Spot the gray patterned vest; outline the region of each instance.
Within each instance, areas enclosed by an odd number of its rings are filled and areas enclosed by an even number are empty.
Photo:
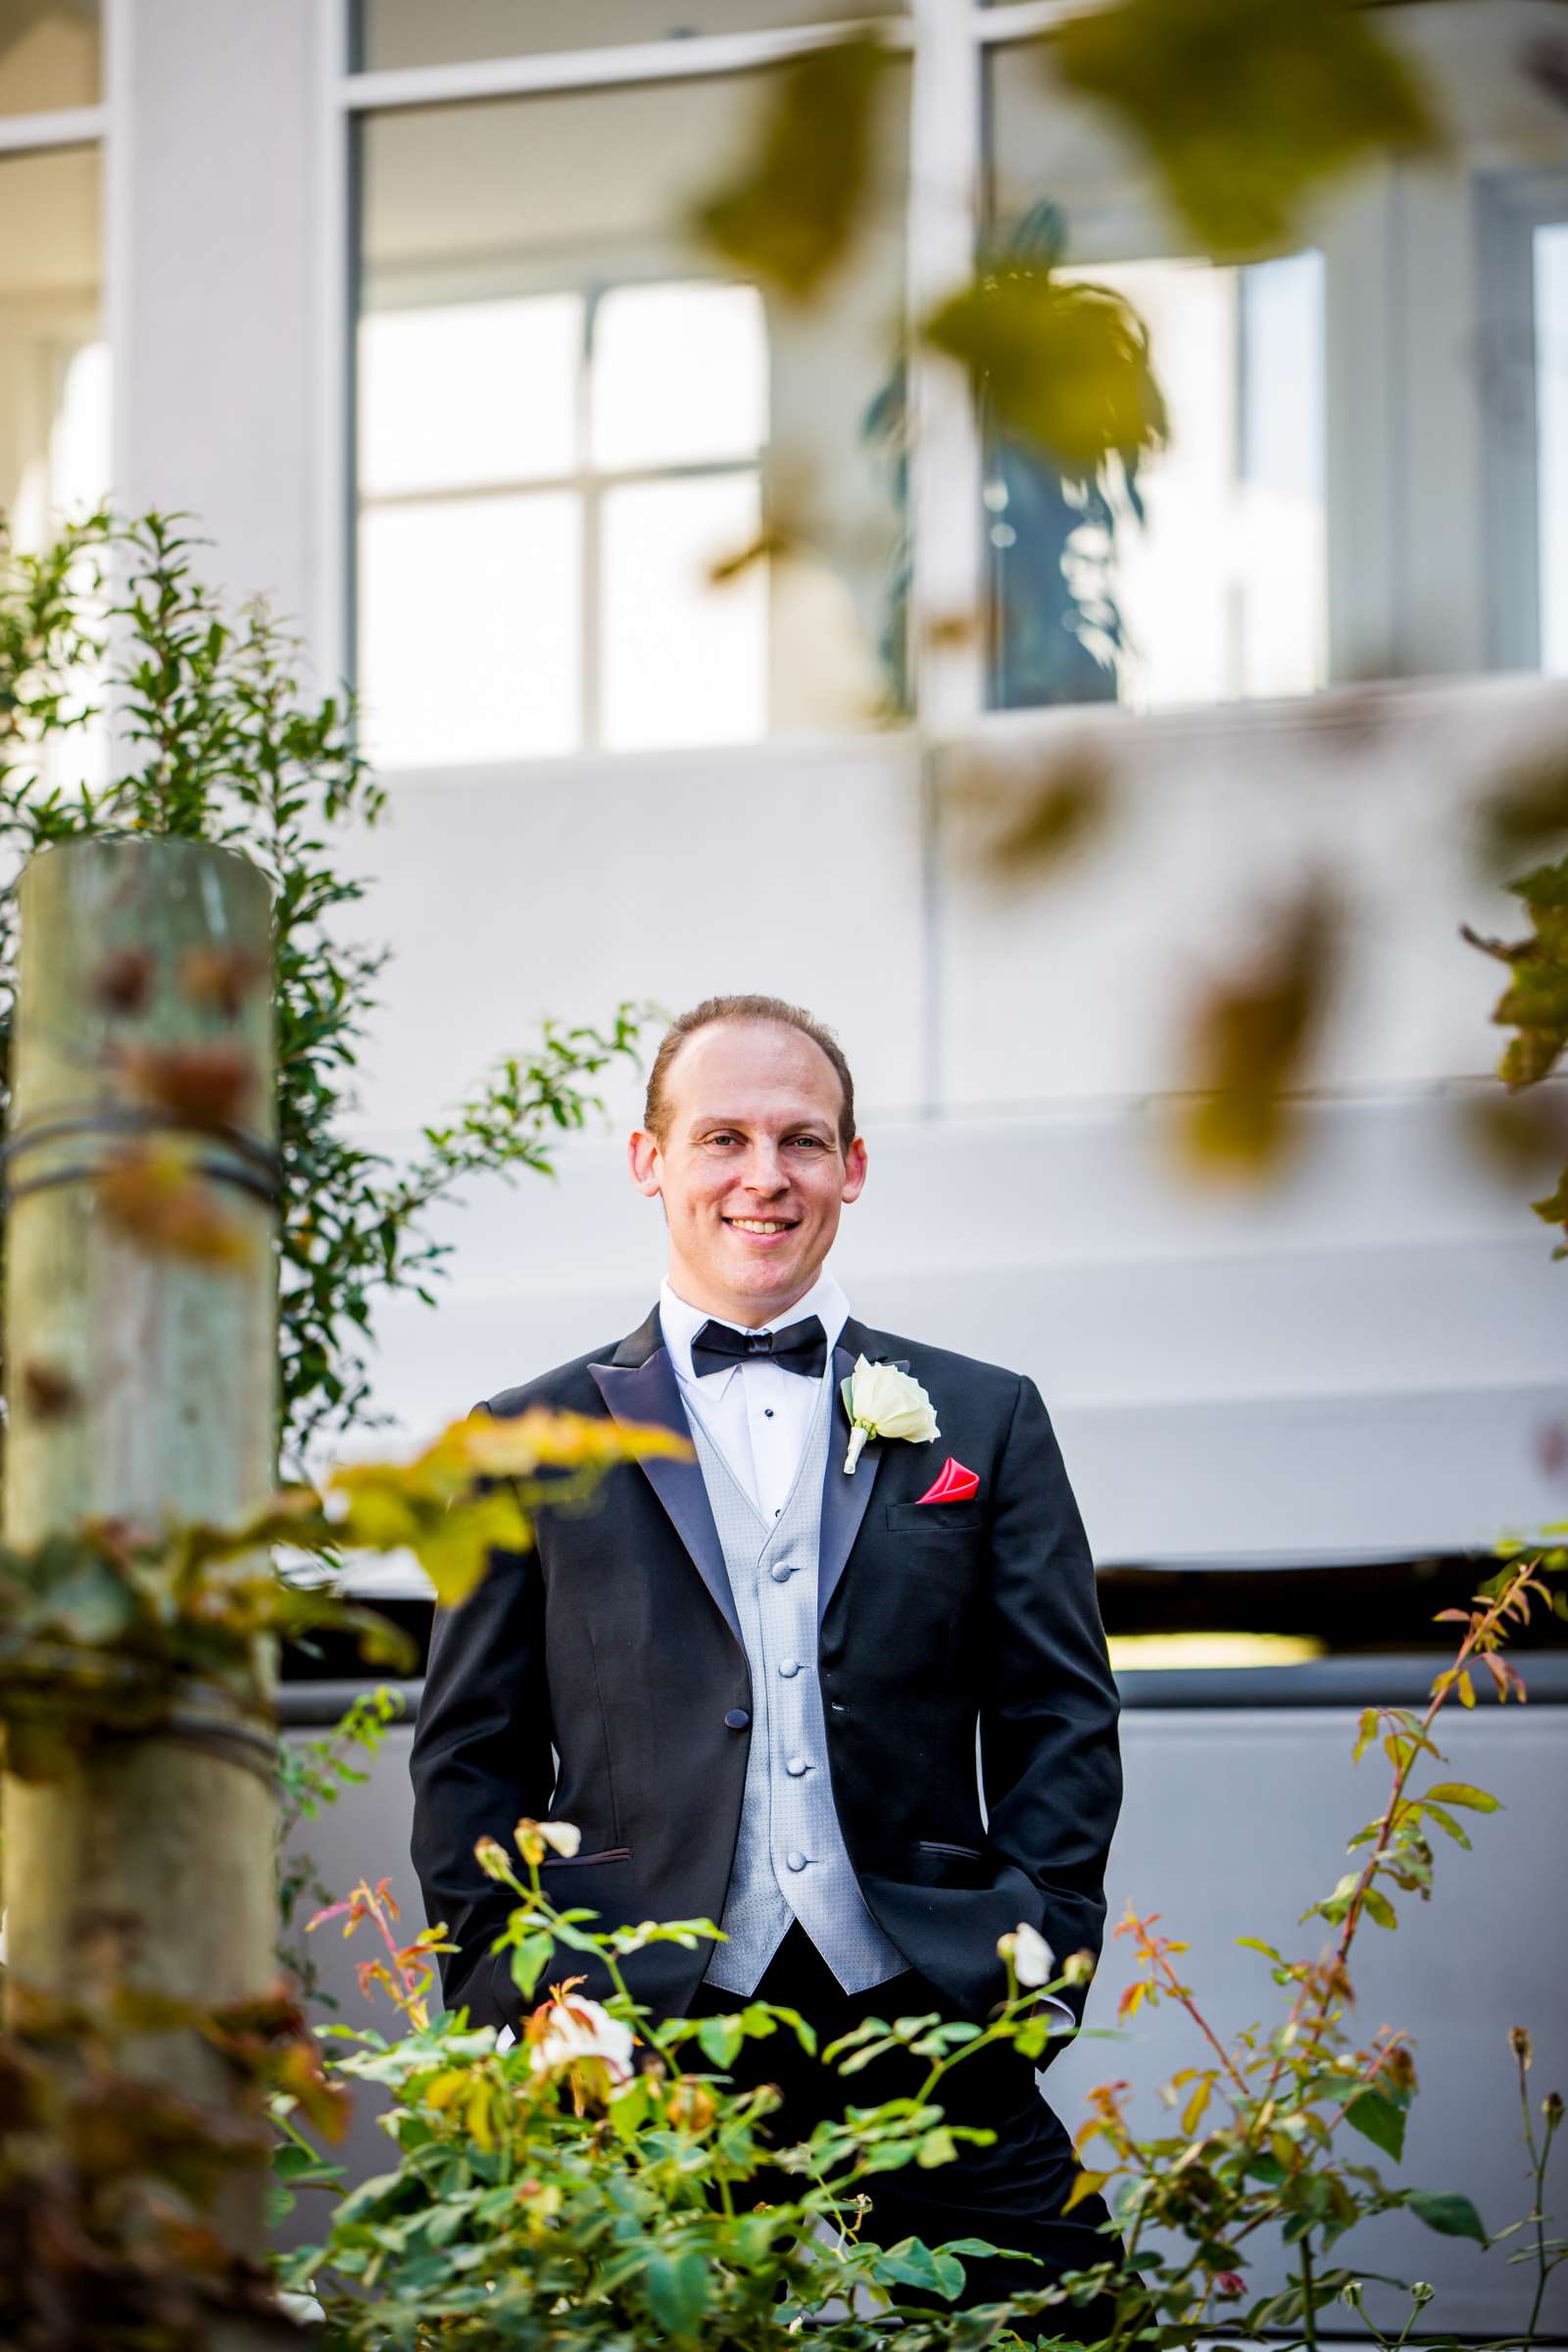
[[[824,1379],[790,1497],[769,1527],[688,1401],[687,1410],[736,1605],[751,1672],[753,1715],[740,1828],[720,1925],[728,1940],[716,1943],[704,1982],[750,1997],[794,1917],[847,1993],[865,1991],[905,1970],[908,1961],[876,1925],[861,1895],[839,1827],[829,1780],[825,1725],[817,1669],[817,1593],[820,1509],[829,1439],[832,1381]]]

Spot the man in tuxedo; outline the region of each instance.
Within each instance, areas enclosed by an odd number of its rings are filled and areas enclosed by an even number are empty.
[[[798,2007],[826,2038],[860,2019],[931,2011],[983,2023],[1007,1989],[998,1938],[1025,1924],[1061,1959],[1102,1946],[1104,1862],[1120,1803],[1117,1709],[1084,1531],[1045,1404],[1027,1377],[858,1323],[823,1261],[867,1174],[848,1064],[831,1032],[778,999],[710,999],[668,1030],[651,1070],[643,1125],[628,1142],[633,1182],[664,1208],[669,1265],[658,1303],[639,1329],[487,1402],[502,1417],[537,1404],[672,1427],[696,1456],[621,1465],[590,1511],[541,1513],[532,1549],[495,1553],[483,1584],[458,1611],[438,1612],[413,1751],[415,1859],[431,1921],[445,1921],[458,1949],[443,1962],[445,2000],[479,2024],[517,2029],[524,2004],[492,1942],[511,1905],[472,1858],[481,1835],[507,1841],[519,1815],[572,1821],[581,1850],[541,1867],[552,1898],[593,1907],[601,1925],[706,1916],[724,1932],[694,1950],[655,1943],[624,1963],[630,1988],[660,2016],[712,2014],[754,1995]],[[982,2236],[1046,2263],[970,2262],[966,2301],[984,2300],[1117,2251],[1098,2195],[1060,2212],[1076,2173],[1069,2137],[1015,2050],[961,2061],[942,2088],[952,2121],[986,2123],[999,2136],[946,2166],[879,2181],[867,2230],[874,2238]],[[928,1394],[939,1434],[916,1441],[873,1435],[849,1472],[851,1429],[841,1387],[860,1357],[897,1366]],[[746,2045],[736,2071],[781,2083],[785,2133],[808,2132],[836,2079],[796,2061],[779,2035]],[[915,2088],[924,2068],[901,2054],[836,2087],[862,2104]],[[1065,1988],[1047,2063],[1082,2014],[1083,1984]],[[590,1965],[587,1993],[607,1997],[610,1982]]]

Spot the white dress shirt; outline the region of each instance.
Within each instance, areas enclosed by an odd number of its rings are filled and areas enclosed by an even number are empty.
[[[815,1383],[766,1357],[736,1359],[699,1377],[692,1366],[692,1341],[708,1320],[729,1321],[687,1303],[664,1279],[660,1294],[661,1324],[684,1405],[698,1416],[733,1473],[767,1521],[779,1515],[794,1484],[819,1390]],[[847,1298],[835,1279],[824,1271],[808,1292],[773,1320],[758,1326],[730,1325],[741,1330],[781,1331],[814,1313],[823,1325],[827,1350],[823,1381],[834,1378],[832,1350],[850,1311]]]

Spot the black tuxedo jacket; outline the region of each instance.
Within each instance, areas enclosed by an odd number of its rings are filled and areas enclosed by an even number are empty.
[[[930,1395],[942,1434],[927,1444],[872,1439],[847,1477],[848,1419],[837,1388],[820,1523],[818,1658],[835,1810],[867,1905],[891,1940],[965,2016],[980,2021],[1006,1990],[997,1937],[1027,1921],[1059,1957],[1102,1945],[1104,1864],[1121,1798],[1117,1713],[1087,1541],[1046,1407],[1030,1380],[973,1359],[868,1329],[851,1318],[834,1351],[836,1385],[862,1354],[905,1364]],[[493,1941],[512,1900],[472,1860],[482,1834],[509,1845],[518,1816],[570,1820],[583,1834],[578,1856],[542,1866],[552,1899],[594,1907],[603,1926],[721,1915],[737,1834],[754,1699],[722,1552],[697,1460],[652,1459],[613,1468],[588,1510],[541,1512],[533,1549],[493,1553],[486,1579],[459,1610],[437,1612],[412,1755],[415,1861],[430,1921],[445,1921],[458,1949],[442,1962],[445,1999],[479,2024],[517,2026],[523,2003]],[[689,1431],[656,1308],[638,1332],[489,1401],[500,1417],[542,1404]],[[623,1963],[629,1988],[661,2016],[685,2015],[713,1948],[706,1938],[695,1949],[652,1944]],[[970,1500],[919,1504],[950,1453],[981,1479]],[[583,1990],[604,1999],[609,1980],[594,1963]],[[565,1952],[541,1983],[586,1966]],[[976,1728],[987,1819],[977,1796]]]

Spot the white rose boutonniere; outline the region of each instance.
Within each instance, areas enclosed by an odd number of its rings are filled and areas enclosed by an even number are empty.
[[[846,1474],[853,1472],[867,1440],[872,1437],[901,1439],[916,1443],[929,1441],[940,1435],[932,1402],[918,1381],[889,1364],[871,1362],[862,1355],[858,1356],[853,1373],[841,1384],[843,1396],[852,1427],[850,1445],[843,1467]]]

